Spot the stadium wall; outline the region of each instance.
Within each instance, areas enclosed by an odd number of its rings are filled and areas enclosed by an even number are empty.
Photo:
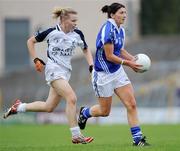
[[[180,123],[180,111],[178,107],[168,107],[164,108],[139,108],[138,112],[140,124],[176,124]],[[19,124],[17,123],[32,124],[36,123],[39,124],[68,124],[68,123],[65,112],[62,109],[62,111],[50,113],[28,113],[14,116],[13,118],[10,118],[5,121],[0,119],[0,124],[4,125],[9,124]],[[88,121],[89,124],[128,124],[127,117],[126,109],[125,108],[113,107],[109,116],[107,117],[90,118]]]

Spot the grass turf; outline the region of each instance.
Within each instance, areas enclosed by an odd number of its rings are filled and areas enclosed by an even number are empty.
[[[149,147],[144,148],[140,147],[132,147],[132,141],[128,125],[88,125],[86,130],[83,132],[85,135],[92,136],[95,138],[94,142],[86,145],[79,144],[79,145],[71,143],[71,137],[68,126],[64,125],[0,125],[0,151],[61,151],[122,151],[136,151],[141,149],[149,151],[179,151],[180,145],[180,125],[142,125],[142,129],[144,134],[148,137],[148,142],[152,145]]]

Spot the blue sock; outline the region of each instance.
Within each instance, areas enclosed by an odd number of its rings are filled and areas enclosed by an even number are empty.
[[[141,140],[142,136],[142,134],[141,130],[139,126],[135,126],[137,127],[132,127],[131,130],[131,132],[134,142],[137,143]]]
[[[83,116],[88,119],[88,118],[92,117],[90,113],[90,108],[84,108],[83,111]]]

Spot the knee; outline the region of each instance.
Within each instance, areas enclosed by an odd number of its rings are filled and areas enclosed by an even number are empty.
[[[137,106],[136,103],[136,101],[134,99],[130,101],[129,102],[126,106],[128,110],[135,110]]]
[[[47,105],[46,108],[46,112],[50,113],[54,111],[54,107],[49,105]]]
[[[75,95],[72,95],[67,98],[67,103],[70,105],[74,105],[72,106],[76,105],[77,99]]]

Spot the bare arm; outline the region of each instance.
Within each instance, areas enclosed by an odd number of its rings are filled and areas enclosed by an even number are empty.
[[[34,59],[38,56],[36,56],[35,45],[36,41],[37,42],[34,36],[30,37],[27,41],[27,45],[29,53],[32,59]]]
[[[93,59],[91,51],[87,48],[83,50],[85,57],[89,65],[89,72],[92,73],[93,69]]]
[[[87,48],[88,49],[84,49],[83,52],[87,61],[89,66],[92,65],[93,65],[93,59],[91,51]]]
[[[44,66],[45,64],[43,60],[39,59],[36,55],[35,47],[35,43],[37,43],[37,41],[34,36],[33,36],[29,38],[27,42],[27,45],[29,53],[31,57],[32,58],[34,63],[35,63],[35,67],[36,71],[42,72],[44,70]]]
[[[113,62],[117,64],[122,64],[130,67],[136,72],[137,72],[139,67],[141,66],[137,64],[132,60],[130,60],[132,56],[132,54],[131,56],[128,52],[127,54],[127,50],[126,52],[125,50],[123,56],[124,54],[126,58],[123,59],[113,54],[114,47],[113,44],[107,43],[109,44],[105,44],[104,47],[106,57],[108,61]]]
[[[109,44],[105,44],[104,47],[105,53],[107,60],[113,62],[117,64],[121,64],[123,60],[123,59],[113,54],[114,47],[113,44],[107,43]]]
[[[121,53],[122,57],[123,58],[127,60],[135,60],[134,56],[130,54],[127,50],[123,49],[121,49]]]

